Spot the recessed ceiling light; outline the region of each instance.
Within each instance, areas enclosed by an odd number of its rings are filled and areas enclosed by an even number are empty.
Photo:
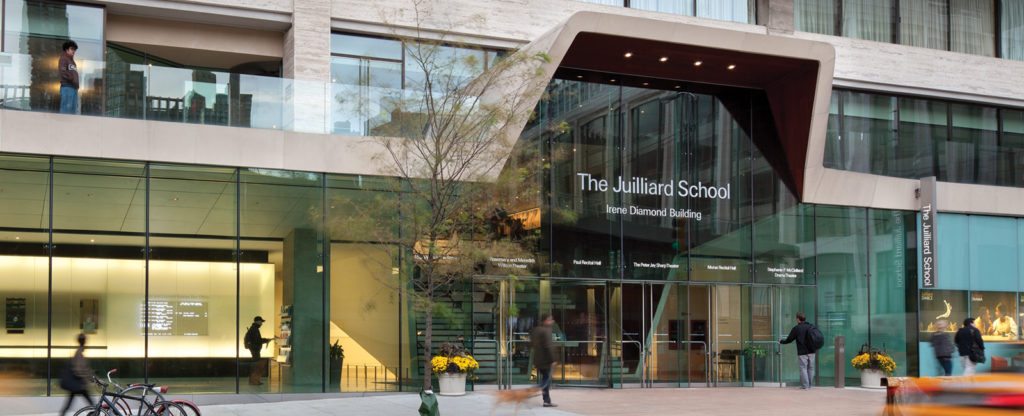
[[[610,82],[616,82],[616,80],[615,79],[611,79]]]
[[[694,66],[699,66],[697,67],[701,66],[703,62],[698,60],[694,62]]]
[[[15,236],[15,240],[20,240],[20,236]]]
[[[666,62],[668,61],[668,57],[662,57],[658,60],[661,62]]]
[[[95,239],[90,239],[90,243],[94,243],[95,241]]]
[[[644,86],[648,86],[649,84],[648,82],[644,82],[643,84]]]
[[[680,85],[677,85],[673,88],[677,88],[677,89],[681,87]]]
[[[735,64],[731,64],[726,68],[729,70],[733,70],[737,67],[736,66]]]
[[[577,79],[581,79],[584,77],[581,75],[577,75],[576,77]]]
[[[626,52],[624,55],[625,58],[631,58],[633,56],[632,52]]]

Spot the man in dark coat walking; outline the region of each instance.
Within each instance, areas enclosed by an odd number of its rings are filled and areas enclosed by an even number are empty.
[[[980,330],[974,327],[975,318],[969,317],[963,321],[963,325],[957,332],[954,338],[955,343],[960,356],[965,376],[975,375],[976,369],[976,364],[978,363],[972,355],[972,348],[977,348],[979,353],[983,358],[984,352],[984,344]]]
[[[531,333],[531,348],[533,352],[533,363],[538,372],[539,387],[543,390],[543,407],[557,407],[551,401],[550,395],[551,373],[553,365],[557,363],[555,359],[556,353],[553,343],[553,338],[552,327],[554,323],[554,319],[550,313],[544,313],[540,319],[540,324],[533,329]]]
[[[792,328],[787,338],[780,340],[780,344],[787,344],[796,341],[797,347],[801,384],[801,389],[810,389],[813,382],[815,367],[815,351],[813,346],[807,344],[808,333],[813,325],[806,322],[806,316],[801,312],[796,313],[797,325]]]

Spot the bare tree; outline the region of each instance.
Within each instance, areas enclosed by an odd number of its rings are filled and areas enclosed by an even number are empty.
[[[411,9],[413,26],[394,24],[393,37],[403,42],[405,58],[405,89],[378,94],[338,93],[334,99],[364,113],[368,132],[381,150],[374,161],[391,179],[389,196],[351,205],[345,227],[358,226],[366,240],[409,253],[415,274],[379,276],[391,287],[405,295],[416,311],[424,315],[423,389],[432,389],[430,355],[433,348],[433,318],[444,304],[438,300],[462,279],[469,278],[490,260],[525,258],[532,240],[514,230],[516,222],[508,220],[507,209],[520,209],[510,202],[519,194],[537,197],[538,190],[526,180],[531,170],[516,167],[516,160],[510,160],[522,126],[527,122],[548,79],[541,68],[548,62],[547,54],[522,51],[490,51],[459,40],[456,28],[484,24],[486,20],[475,16],[471,21],[440,27],[431,2],[413,0]],[[523,265],[505,265],[507,274],[526,273]]]

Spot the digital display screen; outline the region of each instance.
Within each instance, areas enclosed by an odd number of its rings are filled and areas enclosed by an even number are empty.
[[[208,301],[204,298],[176,298],[150,298],[148,307],[149,319],[149,334],[155,336],[208,336]],[[141,305],[139,316],[140,328],[145,328],[146,315]]]

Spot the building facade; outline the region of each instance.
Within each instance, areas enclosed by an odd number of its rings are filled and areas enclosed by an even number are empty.
[[[471,79],[517,49],[545,53],[545,88],[501,171],[522,172],[515,188],[494,196],[478,237],[515,247],[515,255],[493,256],[442,297],[448,312],[434,319],[434,340],[464,343],[482,364],[475,384],[507,386],[534,382],[527,334],[540,313],[553,312],[561,355],[556,384],[633,388],[791,385],[798,382],[794,345],[778,345],[803,311],[829,340],[817,357],[819,385],[857,381],[849,359],[862,348],[880,348],[895,357],[898,375],[929,376],[940,370],[928,343],[938,321],[976,317],[989,345],[990,369],[1020,365],[1024,341],[1024,51],[1024,5],[1012,0],[771,0],[687,1],[603,0],[437,1],[417,20],[408,1],[286,0],[96,1],[4,0],[0,85],[0,294],[4,299],[5,330],[0,336],[0,395],[51,395],[78,333],[89,334],[88,354],[96,370],[118,368],[122,378],[166,384],[183,393],[262,393],[418,390],[424,356],[422,314],[387,281],[416,278],[416,256],[396,244],[381,244],[380,234],[401,233],[401,194],[375,154],[403,115],[395,103],[415,96],[424,76],[409,53],[415,39],[447,41],[443,56],[459,57],[455,75]],[[57,60],[66,39],[78,43],[80,114],[61,114]],[[241,340],[256,316],[265,317],[263,359],[253,360]],[[261,386],[246,383],[253,366],[267,374]],[[343,346],[343,360],[330,353],[333,344]]]

